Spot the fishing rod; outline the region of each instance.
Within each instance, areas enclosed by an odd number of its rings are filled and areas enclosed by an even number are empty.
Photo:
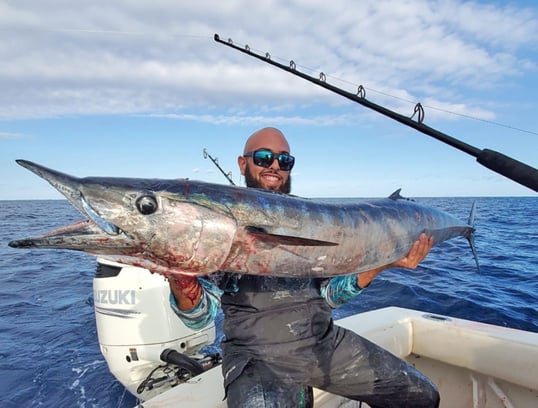
[[[214,158],[208,153],[206,148],[203,149],[203,154],[204,158],[209,158],[215,165],[226,178],[229,182],[231,185],[235,185],[231,177],[231,170],[227,173],[222,169],[218,162],[218,158]]]
[[[503,154],[490,149],[480,149],[423,124],[424,110],[420,103],[416,104],[412,117],[407,117],[367,100],[365,96],[365,90],[363,86],[359,86],[356,94],[341,89],[326,82],[326,75],[321,71],[318,79],[297,70],[295,62],[291,60],[288,66],[271,60],[270,54],[261,55],[251,51],[248,45],[243,48],[236,46],[231,39],[224,41],[216,33],[213,40],[286,71],[371,109],[386,116],[464,152],[476,158],[477,162],[493,171],[502,175],[537,192],[538,192],[538,170],[528,165]],[[417,114],[417,120],[412,119]]]

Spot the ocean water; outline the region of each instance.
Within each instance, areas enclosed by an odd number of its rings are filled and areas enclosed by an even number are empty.
[[[65,200],[40,201],[0,201],[0,407],[133,407],[137,401],[110,374],[99,349],[93,311],[92,282],[95,269],[95,259],[88,255],[71,251],[51,250],[20,250],[9,248],[7,243],[11,240],[40,234],[82,218]],[[477,204],[475,241],[480,263],[479,272],[465,239],[454,239],[434,247],[423,263],[415,270],[391,270],[383,272],[369,288],[351,302],[335,311],[336,318],[388,306],[399,306],[530,331],[538,332],[538,197],[466,198],[419,198],[419,203],[440,208],[466,221],[473,201]]]

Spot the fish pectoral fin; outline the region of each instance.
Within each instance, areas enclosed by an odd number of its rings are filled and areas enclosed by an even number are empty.
[[[248,226],[244,229],[251,235],[255,236],[259,240],[264,242],[268,244],[277,245],[311,246],[337,246],[338,243],[301,237],[284,235],[274,234],[269,233],[262,228],[254,226]]]

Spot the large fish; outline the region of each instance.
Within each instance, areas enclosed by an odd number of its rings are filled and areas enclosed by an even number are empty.
[[[121,263],[142,267],[164,275],[176,274],[203,275],[220,270],[247,274],[292,277],[326,277],[360,272],[391,263],[405,256],[422,231],[434,237],[435,244],[460,235],[472,242],[474,228],[444,212],[401,198],[398,191],[386,199],[338,203],[302,198],[264,190],[208,183],[186,179],[149,179],[98,177],[77,178],[25,160],[16,161],[46,180],[66,197],[88,219],[51,232],[43,236],[12,241],[8,245],[17,248],[52,248],[78,250]]]

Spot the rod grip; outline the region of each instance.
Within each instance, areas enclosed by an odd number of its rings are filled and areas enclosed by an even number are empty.
[[[526,164],[498,152],[488,149],[483,149],[477,157],[477,162],[490,169],[537,192],[538,192],[538,170]]]

